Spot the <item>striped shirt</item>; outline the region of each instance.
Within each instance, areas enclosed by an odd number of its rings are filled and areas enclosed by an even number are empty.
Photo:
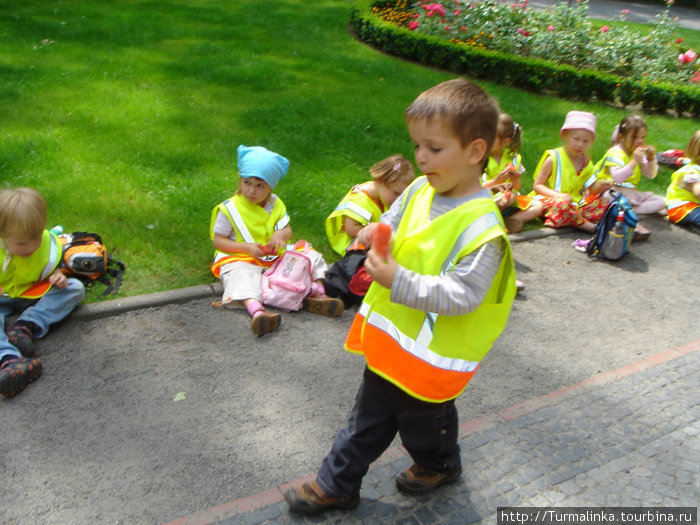
[[[483,301],[498,271],[505,247],[503,239],[499,237],[486,243],[457,262],[453,270],[442,275],[422,275],[399,266],[391,286],[391,301],[416,309],[441,315],[462,315],[475,310]],[[431,205],[429,220],[433,220],[466,202],[478,198],[491,198],[490,190],[482,190],[474,194],[461,198],[448,198],[436,194]],[[397,230],[402,217],[401,197],[399,197],[381,217],[381,221],[391,225],[393,232]]]

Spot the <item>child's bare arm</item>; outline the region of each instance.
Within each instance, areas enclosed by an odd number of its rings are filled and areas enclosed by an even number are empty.
[[[289,224],[281,229],[274,232],[268,244],[273,251],[276,251],[286,246],[287,242],[291,239],[292,235],[292,230]]]
[[[265,255],[261,245],[257,243],[243,243],[232,240],[229,238],[219,234],[214,234],[213,244],[215,249],[227,253],[245,253],[254,257],[261,257]]]
[[[351,238],[356,238],[361,230],[362,230],[364,226],[355,220],[350,217],[346,216],[344,217],[343,226],[345,231]]]
[[[567,201],[571,203],[573,199],[571,195],[557,191],[547,186],[547,182],[552,174],[553,164],[551,157],[548,157],[545,161],[537,174],[533,184],[533,188],[535,192],[546,197],[551,197]]]
[[[691,190],[694,195],[699,198],[700,198],[700,182],[696,182],[691,185]]]

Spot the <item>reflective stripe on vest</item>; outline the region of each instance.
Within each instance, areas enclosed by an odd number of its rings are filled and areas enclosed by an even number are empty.
[[[504,327],[515,292],[515,281],[512,257],[497,208],[490,199],[480,199],[471,202],[472,209],[465,212],[476,218],[469,223],[469,215],[459,214],[452,223],[445,213],[446,223],[434,226],[443,232],[441,243],[446,249],[440,251],[440,261],[429,255],[422,267],[431,275],[443,273],[453,268],[457,260],[492,239],[502,237],[507,246],[500,267],[481,305],[469,314],[444,316],[423,312],[391,302],[389,290],[373,283],[352,324],[346,340],[346,349],[352,352],[364,353],[370,369],[416,398],[431,402],[440,402],[457,397],[466,386],[478,367],[480,362]],[[434,232],[429,228],[420,232],[402,223],[398,228],[395,248],[397,260],[410,255],[415,241],[424,244]],[[407,190],[411,201],[418,189],[425,186],[425,179]],[[461,224],[464,229],[456,238],[450,235],[450,226]],[[431,199],[430,193],[424,193],[416,207],[426,205]],[[411,212],[415,212],[412,205],[401,204]]]
[[[369,211],[352,202],[346,202],[340,204],[334,211],[338,212],[345,210],[349,210],[361,217],[368,223],[372,217],[372,213]]]

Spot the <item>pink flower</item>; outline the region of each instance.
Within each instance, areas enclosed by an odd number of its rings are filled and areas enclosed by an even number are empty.
[[[681,65],[694,62],[697,58],[697,55],[691,48],[684,53],[678,56],[678,60]]]
[[[691,76],[690,82],[695,83],[700,83],[700,70],[697,70],[692,77]]]
[[[408,23],[408,28],[413,31],[418,27],[419,23],[416,21],[412,21]]]
[[[600,29],[601,34],[602,33],[605,33],[610,29],[609,26],[605,25]]]
[[[458,16],[462,11],[461,9],[458,9],[454,11],[454,16]]]
[[[445,17],[445,9],[441,4],[437,3],[431,3],[433,4],[428,4],[421,7],[427,11],[426,16],[429,17],[436,13],[440,15],[440,17]]]
[[[554,31],[554,26],[550,24],[550,25],[547,26],[547,31]]]
[[[517,29],[517,31],[518,33],[526,37],[530,36],[531,33],[529,31],[525,30],[521,27]]]
[[[621,11],[621,15],[626,16],[628,13],[629,15],[629,9],[624,9],[622,10]]]

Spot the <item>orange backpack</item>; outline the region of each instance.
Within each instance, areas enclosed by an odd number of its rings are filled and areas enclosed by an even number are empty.
[[[69,234],[57,235],[63,247],[62,257],[58,267],[67,276],[78,278],[86,285],[98,280],[108,286],[102,294],[102,298],[110,293],[116,294],[120,286],[125,266],[123,262],[112,259],[102,241],[101,236],[95,233],[79,232],[74,232]]]

